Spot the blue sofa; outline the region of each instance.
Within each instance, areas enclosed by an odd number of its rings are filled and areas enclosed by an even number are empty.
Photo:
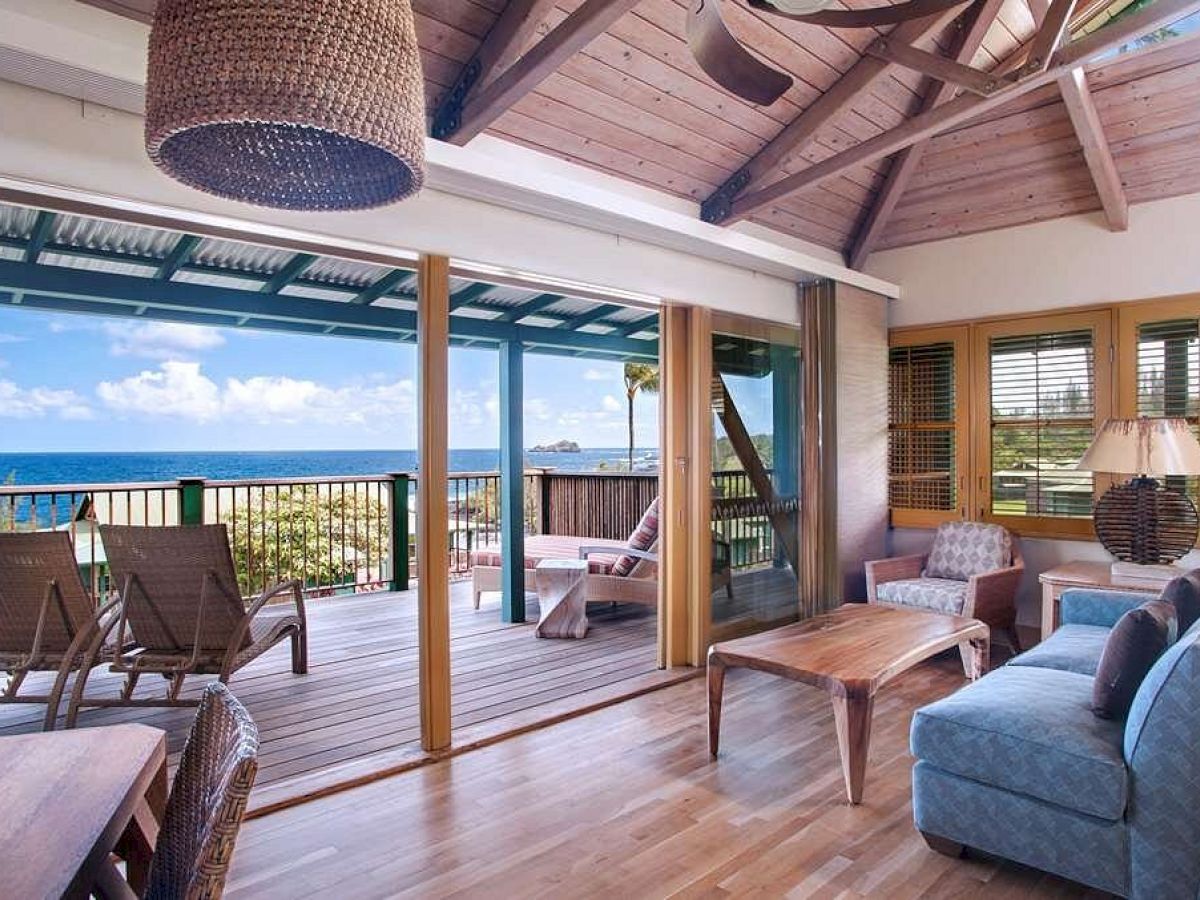
[[[915,712],[911,732],[914,819],[932,848],[955,855],[970,847],[1028,865],[1122,896],[1160,900],[1200,897],[1200,621],[1168,648],[1142,683],[1126,722],[1099,719],[1091,711],[1093,677],[1109,630],[1123,613],[1145,601],[1147,596],[1075,589],[1062,594],[1061,626],[1049,639],[960,691]]]

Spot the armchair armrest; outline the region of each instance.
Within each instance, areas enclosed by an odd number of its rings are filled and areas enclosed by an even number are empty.
[[[968,588],[963,611],[964,616],[978,617],[990,623],[1006,622],[1010,624],[1016,620],[1016,597],[1024,572],[1023,561],[1014,565],[971,576],[968,580]]]
[[[611,546],[581,546],[578,552],[578,559],[586,560],[592,554],[602,554],[619,556],[626,555],[639,559],[657,563],[658,559],[657,554],[627,547],[621,548],[615,548]]]
[[[920,577],[926,563],[927,555],[919,554],[872,561],[866,561],[865,566],[868,602],[876,602],[876,585],[889,582]]]
[[[1151,599],[1151,594],[1098,590],[1087,588],[1072,588],[1064,591],[1060,599],[1060,623],[1065,624],[1076,624],[1102,626],[1111,628],[1124,613]]]

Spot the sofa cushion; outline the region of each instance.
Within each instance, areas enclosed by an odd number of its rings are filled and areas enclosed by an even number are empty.
[[[1093,688],[1093,712],[1099,717],[1124,720],[1140,685],[1157,660],[1173,641],[1175,625],[1175,607],[1164,601],[1152,600],[1122,615],[1111,631],[1105,644],[1096,672]]]
[[[630,549],[648,552],[657,543],[659,532],[659,500],[657,496],[645,511],[641,519],[629,538],[627,544]],[[612,574],[618,576],[627,576],[631,574],[639,562],[639,558],[629,555],[621,555],[612,567]]]
[[[911,733],[912,753],[918,758],[955,775],[1111,821],[1123,816],[1128,794],[1127,774],[1122,752],[1123,727],[1118,722],[1101,719],[1091,713],[1092,678],[1076,673],[1030,666],[1004,666],[946,698],[919,709],[914,716]]]
[[[1008,567],[1011,563],[1012,547],[1011,534],[1000,525],[972,522],[949,522],[939,525],[926,564],[925,576],[966,581],[972,576]]]
[[[1200,618],[1200,569],[1195,569],[1168,582],[1160,595],[1160,599],[1171,604],[1175,608],[1178,630],[1180,634],[1187,632]]]
[[[1110,632],[1109,628],[1094,625],[1066,624],[1054,631],[1048,638],[1029,650],[1008,661],[1007,665],[1037,667],[1062,670],[1090,676],[1094,676]]]
[[[968,586],[967,582],[954,580],[927,577],[892,581],[877,585],[876,596],[880,602],[926,609],[956,615],[961,613],[964,605]]]

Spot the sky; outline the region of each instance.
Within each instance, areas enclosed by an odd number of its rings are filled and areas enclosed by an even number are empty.
[[[0,307],[0,452],[379,449],[412,449],[416,442],[416,357],[414,345],[38,312]],[[525,446],[567,439],[586,447],[623,447],[627,440],[626,407],[621,363],[529,354],[525,358]],[[494,350],[450,349],[450,445],[454,448],[489,448],[498,446],[498,361]],[[638,447],[658,446],[657,397],[639,397],[635,403],[635,438]]]

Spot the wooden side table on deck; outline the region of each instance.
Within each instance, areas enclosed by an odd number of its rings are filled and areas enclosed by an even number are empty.
[[[1064,591],[1071,588],[1087,588],[1122,592],[1143,593],[1149,596],[1158,596],[1162,587],[1149,585],[1144,582],[1131,582],[1113,578],[1110,562],[1090,561],[1073,561],[1056,566],[1041,573],[1038,577],[1042,587],[1041,625],[1041,639],[1045,640],[1058,626],[1060,598]]]

